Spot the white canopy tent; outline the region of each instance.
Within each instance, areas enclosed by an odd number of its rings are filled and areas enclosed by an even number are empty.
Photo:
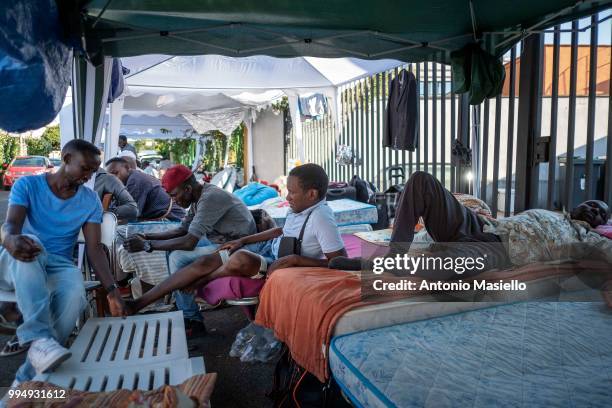
[[[226,133],[243,121],[249,130],[250,140],[257,137],[250,132],[257,112],[284,95],[288,96],[292,118],[297,134],[298,145],[301,140],[301,122],[298,106],[298,97],[305,94],[322,93],[328,98],[332,115],[337,123],[338,101],[337,97],[340,85],[398,66],[401,62],[394,60],[381,60],[371,61],[352,58],[335,58],[331,59],[304,57],[282,59],[264,56],[237,58],[215,55],[174,57],[162,55],[149,55],[137,57],[123,58],[121,63],[131,71],[125,78],[126,87],[123,96],[110,105],[110,129],[106,152],[109,157],[116,153],[117,140],[123,126],[123,116],[139,117],[148,116],[182,117],[200,133],[216,128]]]

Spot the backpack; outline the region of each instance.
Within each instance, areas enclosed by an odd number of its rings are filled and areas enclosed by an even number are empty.
[[[281,357],[275,367],[274,375],[273,390],[267,395],[274,400],[274,407],[281,408],[297,407],[306,408],[350,408],[351,406],[345,399],[338,385],[332,378],[326,383],[322,383],[313,375],[309,373],[302,368],[293,360],[287,347],[283,345],[283,351]]]

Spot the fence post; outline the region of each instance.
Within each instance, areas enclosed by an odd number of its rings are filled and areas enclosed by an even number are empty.
[[[519,78],[519,101],[516,152],[516,167],[514,212],[517,213],[538,206],[539,174],[539,164],[535,153],[537,143],[541,135],[541,115],[543,71],[544,67],[543,60],[544,34],[533,34],[524,40],[524,47],[522,51]]]
[[[457,138],[465,147],[470,147],[470,107],[467,93],[466,93],[460,95],[459,100],[458,131]],[[456,165],[456,185],[456,192],[466,193],[470,194],[470,183],[467,178],[469,169],[471,169],[462,164]]]

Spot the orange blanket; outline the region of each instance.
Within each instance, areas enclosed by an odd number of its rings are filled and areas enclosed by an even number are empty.
[[[260,301],[255,322],[273,330],[276,337],[288,346],[293,359],[303,368],[314,375],[323,383],[329,377],[327,366],[327,349],[331,335],[336,322],[348,310],[366,304],[361,301],[361,282],[359,276],[347,272],[323,268],[289,268],[276,271],[269,277],[260,294]]]
[[[317,377],[322,383],[329,378],[327,359],[328,348],[333,330],[338,319],[349,310],[369,304],[397,300],[400,296],[378,297],[367,303],[361,299],[361,280],[359,275],[343,271],[321,268],[289,268],[276,271],[269,277],[260,294],[260,302],[255,322],[273,330],[276,337],[288,346],[292,357],[300,366]],[[494,281],[515,279],[525,282],[546,278],[561,278],[585,272],[609,273],[609,266],[587,261],[580,264],[551,265],[547,264],[536,264],[508,270],[486,272],[473,278]],[[605,299],[612,308],[612,284],[603,293]],[[423,295],[415,290],[410,296]],[[415,281],[421,281],[415,277]]]

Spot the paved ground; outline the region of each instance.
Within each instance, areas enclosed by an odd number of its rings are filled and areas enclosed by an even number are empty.
[[[203,355],[207,372],[218,372],[218,378],[211,404],[218,407],[271,407],[272,403],[265,395],[269,390],[272,384],[273,364],[251,364],[241,363],[238,359],[229,357],[229,350],[237,332],[249,323],[241,308],[235,307],[205,312],[206,325],[209,332],[205,337],[188,341],[191,346],[196,346],[197,350],[192,351],[192,356]],[[23,362],[25,354],[13,357],[0,358],[0,388],[9,386],[19,365]],[[0,191],[0,224],[4,221],[8,197],[8,192]],[[0,335],[0,345],[4,345],[9,336]]]

